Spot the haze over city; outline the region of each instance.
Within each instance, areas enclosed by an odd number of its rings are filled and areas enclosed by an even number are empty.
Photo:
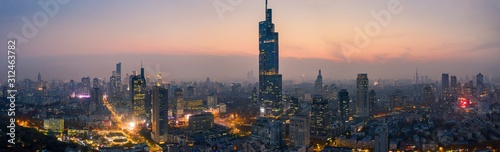
[[[79,79],[83,76],[107,78],[115,63],[122,62],[124,74],[139,70],[142,60],[144,67],[155,69],[158,65],[159,71],[168,74],[164,77],[167,81],[176,80],[202,80],[208,77],[218,80],[236,80],[245,79],[248,71],[252,71],[257,78],[258,51],[257,38],[258,21],[264,17],[264,7],[262,1],[244,0],[232,6],[223,1],[225,7],[229,6],[231,11],[218,13],[215,1],[176,1],[147,2],[131,1],[123,2],[103,1],[70,1],[60,6],[57,14],[53,17],[49,17],[46,25],[39,28],[35,36],[26,43],[18,43],[18,78],[26,78],[35,79],[39,71],[45,77],[58,80]],[[425,75],[437,80],[442,72],[454,73],[461,80],[481,72],[488,76],[498,77],[500,73],[498,69],[500,52],[500,2],[492,0],[472,1],[400,1],[400,13],[392,15],[386,27],[382,25],[379,34],[368,38],[370,42],[359,52],[355,52],[347,58],[343,53],[341,44],[346,43],[355,46],[356,27],[364,31],[367,24],[378,20],[371,13],[387,10],[389,1],[368,1],[361,3],[350,1],[292,1],[276,0],[268,3],[274,10],[273,20],[276,25],[276,31],[280,33],[280,62],[283,79],[299,79],[302,74],[313,80],[318,69],[322,69],[325,79],[354,79],[355,75],[360,72],[369,73],[371,78],[404,78],[411,79],[418,67],[420,75]],[[0,1],[1,27],[0,35],[6,35],[11,32],[21,35],[24,16],[32,23],[33,14],[43,10],[39,4],[28,1]],[[0,72],[7,73],[4,67]],[[1,42],[0,47],[7,46]],[[1,41],[7,41],[5,36]]]
[[[0,79],[0,127],[1,148],[10,151],[63,151],[186,152],[191,151],[230,152],[327,152],[464,151],[492,152],[500,150],[500,37],[500,1],[492,0],[470,1],[391,0],[379,1],[315,1],[281,0],[141,1],[100,1],[41,0],[37,1],[0,1],[0,39],[8,43],[0,43],[6,52],[0,53],[4,67]]]

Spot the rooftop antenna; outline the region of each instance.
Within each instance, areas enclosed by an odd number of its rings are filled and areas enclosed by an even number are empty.
[[[268,5],[268,0],[265,0],[265,7],[267,11]]]

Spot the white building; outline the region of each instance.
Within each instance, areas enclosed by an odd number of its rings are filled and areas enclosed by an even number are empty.
[[[218,106],[220,114],[221,113],[225,113],[227,109],[226,104],[222,103],[219,103]]]
[[[207,109],[213,109],[217,108],[217,103],[218,105],[217,100],[217,96],[216,94],[212,94],[208,96],[207,97]]]

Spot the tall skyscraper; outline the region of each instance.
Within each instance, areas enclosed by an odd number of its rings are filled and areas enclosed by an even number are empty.
[[[146,107],[145,109],[146,103],[146,92],[147,94],[146,87],[146,81],[144,75],[144,68],[142,68],[142,63],[141,66],[141,71],[140,75],[132,75],[130,80],[130,95],[132,103],[134,120],[137,121],[146,121],[147,118],[146,113]]]
[[[95,103],[97,105],[102,105],[103,103],[103,93],[101,89],[99,88],[92,88],[92,90],[90,94],[91,98],[91,102]]]
[[[477,82],[477,87],[482,87],[484,83],[483,84],[484,78],[484,77],[480,72],[478,75],[477,73],[476,80],[477,78],[476,84]]]
[[[151,119],[152,125],[151,136],[153,140],[157,143],[161,144],[165,142],[167,140],[168,128],[168,90],[165,88],[157,86],[153,86],[151,97],[152,101],[152,115]]]
[[[338,110],[338,114],[339,120],[344,122],[348,120],[349,120],[349,95],[346,89],[341,89],[340,93],[339,91],[338,94],[339,101]]]
[[[120,62],[116,64],[116,80],[117,92],[121,93],[122,89],[121,91],[122,86],[121,69],[121,62]]]
[[[116,71],[113,71],[109,81],[109,91],[108,91],[110,96],[113,98],[116,98],[117,94],[118,96],[119,94],[117,91],[116,80],[117,82],[116,75]]]
[[[39,73],[37,78],[37,82],[40,83],[42,83],[43,80],[42,79],[41,73]]]
[[[375,103],[377,99],[376,94],[376,93],[373,89],[371,90],[370,91],[368,95],[369,101],[369,113],[372,114],[374,113],[375,109]]]
[[[328,101],[323,98],[323,96],[319,95],[314,95],[313,100],[311,107],[311,125],[310,129],[311,133],[311,138],[317,142],[321,142],[325,141],[329,134],[329,128],[331,117],[330,110],[328,106]]]
[[[267,0],[266,1],[266,20],[259,22],[259,99],[261,106],[261,116],[269,116],[273,117],[281,115],[283,110],[282,97],[282,76],[279,72],[279,47],[278,34],[275,30],[274,24],[272,22],[272,9],[267,9]]]
[[[442,91],[444,92],[448,91],[449,87],[449,74],[447,73],[442,73],[442,84],[441,82],[442,86]]]
[[[184,97],[183,90],[180,88],[176,88],[174,92],[174,105],[175,103],[174,117],[177,119],[182,118],[184,113]]]
[[[37,79],[38,77],[37,82],[37,89],[39,90],[43,90],[43,84],[44,86],[42,78],[41,73],[39,73]]]
[[[375,141],[374,148],[373,152],[387,152],[388,150],[389,145],[388,136],[388,128],[387,124],[384,123],[375,130],[374,143]]]
[[[417,84],[418,86],[419,82],[418,69],[416,69],[415,83],[416,84]]]
[[[315,81],[315,92],[316,94],[320,94],[323,95],[323,81],[321,73],[321,70],[319,70],[319,73],[316,80]]]
[[[82,81],[82,89],[81,94],[88,95],[90,95],[91,86],[90,81],[90,77],[83,77],[81,81]]]
[[[260,22],[259,23],[259,92],[260,116],[252,127],[252,134],[259,140],[265,143],[267,150],[274,151],[280,149],[285,146],[284,137],[284,127],[283,122],[280,118],[283,112],[282,93],[282,76],[279,72],[279,47],[278,34],[275,30],[272,21],[272,9],[268,9],[266,0],[265,5],[265,20]]]
[[[457,77],[453,75],[451,76],[450,77],[450,86],[452,93],[457,93],[458,85]]]
[[[146,92],[144,108],[145,108],[146,119],[146,123],[149,124],[150,124],[152,119],[151,120],[152,110],[151,112],[152,108],[152,92],[151,88],[146,88]]]
[[[367,117],[369,116],[369,112],[368,93],[368,83],[369,81],[366,73],[361,73],[359,74],[358,74],[356,82],[357,82],[357,92],[356,97],[357,95],[356,102],[356,116],[361,117]]]

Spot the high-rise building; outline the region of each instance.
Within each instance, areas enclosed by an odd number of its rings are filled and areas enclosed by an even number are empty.
[[[362,73],[358,74],[356,82],[357,82],[356,107],[356,116],[361,117],[367,117],[369,116],[369,112],[368,93],[368,83],[369,81],[366,73]]]
[[[134,120],[137,122],[138,121],[146,121],[147,118],[146,113],[146,93],[147,95],[146,86],[146,81],[144,75],[144,67],[143,69],[141,64],[141,71],[140,75],[132,75],[130,80],[130,95],[132,103]]]
[[[254,87],[252,91],[252,101],[251,105],[252,109],[254,108],[258,109],[259,102],[257,101],[259,100],[258,97],[258,92],[256,87]]]
[[[323,98],[323,96],[319,95],[314,95],[311,107],[311,124],[310,128],[311,136],[312,139],[319,142],[321,141],[325,141],[329,134],[329,128],[331,117],[330,111],[328,105],[328,101]]]
[[[117,95],[118,94],[117,91],[116,80],[117,82],[116,75],[116,71],[112,71],[112,75],[110,76],[109,85],[109,91],[111,96]]]
[[[43,81],[42,78],[41,73],[39,73],[37,78],[37,82],[40,83]]]
[[[145,103],[144,107],[145,109],[146,119],[146,123],[149,124],[150,124],[152,119],[151,120],[152,110],[151,112],[152,108],[152,91],[154,91],[149,88],[146,89]]]
[[[184,114],[184,99],[183,90],[180,88],[176,88],[174,92],[174,103],[175,105],[174,116],[177,120],[178,119],[182,118]]]
[[[120,93],[122,92],[121,87],[122,89],[122,84],[121,80],[122,82],[121,73],[121,62],[120,62],[116,64],[116,83],[115,81],[117,89],[116,91]]]
[[[416,69],[415,81],[415,85],[416,83],[418,86],[419,82],[418,69]]]
[[[99,88],[92,88],[91,95],[90,93],[91,98],[91,102],[95,103],[97,105],[103,104],[103,93],[101,89]]]
[[[319,94],[323,95],[323,81],[321,73],[321,70],[319,70],[319,73],[316,80],[315,81],[315,94]]]
[[[390,94],[391,109],[395,110],[397,108],[401,108],[403,104],[402,103],[402,90],[398,89],[396,89],[396,90],[391,96]]]
[[[348,120],[349,120],[349,95],[346,89],[341,89],[340,93],[339,91],[338,94],[338,99],[339,103],[338,107],[338,114],[339,120],[344,122]]]
[[[369,103],[369,108],[370,114],[373,114],[375,111],[375,104],[377,99],[375,90],[372,89],[372,91],[371,89],[368,95]]]
[[[218,102],[217,99],[217,95],[214,93],[213,93],[207,96],[207,109],[216,109],[217,107]]]
[[[477,73],[476,80],[477,78],[476,84],[477,82],[477,87],[482,87],[484,83],[483,84],[484,78],[484,77],[480,72],[478,75]]]
[[[450,77],[450,86],[452,93],[457,93],[457,90],[459,86],[458,85],[457,77],[453,75],[451,76]]]
[[[261,116],[270,116],[272,117],[281,115],[283,111],[282,96],[282,76],[279,72],[279,47],[278,34],[275,30],[275,26],[272,22],[272,9],[267,8],[267,0],[266,3],[266,20],[259,22],[259,99],[261,106]]]
[[[441,82],[442,86],[442,91],[444,92],[448,91],[449,87],[449,74],[447,73],[442,73],[442,84]]]
[[[38,90],[42,90],[43,88],[43,82],[42,78],[41,73],[39,73],[37,79],[38,77],[37,82],[37,88]]]
[[[90,95],[91,85],[90,81],[90,77],[83,77],[81,81],[82,81],[82,87],[81,94],[86,95]]]
[[[239,83],[232,83],[231,88],[231,93],[234,95],[239,95],[239,94],[241,91],[241,84]]]
[[[187,95],[187,98],[191,98],[190,99],[195,97],[195,88],[193,86],[189,86],[188,88],[187,86],[187,93],[186,91]]]
[[[387,124],[384,123],[375,130],[374,141],[374,152],[387,152],[388,150],[389,145],[388,136],[388,128]]]
[[[428,85],[423,88],[424,101],[426,105],[430,105],[434,103],[435,101],[435,96],[433,88],[430,86]]]
[[[188,124],[189,129],[193,132],[198,132],[212,128],[214,125],[214,115],[211,113],[202,113],[204,114],[194,115],[189,117]]]
[[[277,151],[283,147],[285,146],[285,140],[283,120],[272,118],[266,117],[258,117],[254,125],[252,125],[252,136],[261,141],[265,144],[266,150],[271,151]]]
[[[156,86],[154,86],[152,90],[151,96],[152,104],[152,114],[151,119],[152,125],[151,136],[153,140],[157,143],[161,144],[165,142],[167,140],[168,128],[168,89],[162,87]]]
[[[299,99],[293,96],[290,96],[289,99],[289,103],[290,107],[289,108],[290,114],[293,114],[297,112],[299,108]]]
[[[98,80],[98,78],[94,78],[93,81],[92,89],[93,88],[100,88],[99,78]]]
[[[162,86],[163,83],[161,73],[158,73],[157,76],[157,81],[156,86]]]
[[[310,143],[310,118],[306,115],[294,115],[290,117],[289,130],[290,147],[299,147],[308,146]]]

